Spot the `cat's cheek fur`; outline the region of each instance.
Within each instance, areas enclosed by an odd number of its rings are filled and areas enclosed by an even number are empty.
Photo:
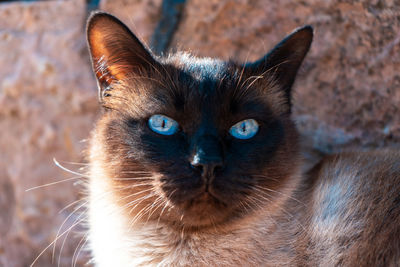
[[[126,239],[127,233],[126,234],[127,217],[123,215],[120,207],[113,200],[113,196],[110,195],[105,182],[105,177],[101,177],[101,173],[95,170],[97,168],[92,166],[91,173],[97,179],[91,179],[89,188],[90,192],[89,209],[89,245],[94,263],[98,266],[129,266],[135,262],[133,258],[127,253],[134,244]]]
[[[122,207],[119,203],[120,196],[112,189],[114,187],[113,182],[106,170],[107,162],[105,158],[104,147],[99,136],[99,132],[94,131],[92,134],[92,141],[89,156],[92,163],[89,170],[90,179],[88,188],[89,192],[88,215],[89,234],[88,232],[89,247],[92,253],[92,260],[95,265],[100,267],[119,266],[137,266],[151,260],[152,258],[142,253],[143,239],[135,236],[137,234],[146,236],[146,232],[136,230],[131,223],[127,210]]]

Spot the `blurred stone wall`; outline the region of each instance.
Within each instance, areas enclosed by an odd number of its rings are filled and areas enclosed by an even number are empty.
[[[73,184],[82,180],[77,178],[66,182],[25,192],[30,188],[74,177],[76,176],[62,171],[53,164],[53,157],[60,161],[82,162],[82,151],[86,144],[80,140],[87,138],[97,112],[97,105],[94,79],[91,74],[84,36],[84,24],[86,17],[85,0],[47,1],[32,3],[0,3],[0,177],[0,266],[29,266],[42,250],[54,240],[60,227],[62,232],[68,229],[79,217],[79,213],[72,214],[61,228],[62,223],[74,209],[61,210],[78,198],[80,189]],[[52,248],[48,249],[39,259],[35,266],[56,266],[60,257],[60,266],[70,266],[73,253],[80,239],[74,239],[71,232],[60,255],[63,237],[58,242],[54,259],[52,264]],[[66,164],[67,167],[77,170],[77,165]]]
[[[58,231],[64,232],[81,219],[79,211],[72,213],[84,200],[64,209],[68,205],[81,198],[82,179],[55,167],[53,157],[70,169],[78,171],[81,166],[73,163],[84,163],[83,151],[86,145],[84,141],[88,136],[98,112],[95,82],[91,72],[85,41],[84,28],[87,13],[85,0],[0,3],[0,254],[0,266],[28,266],[56,237]],[[178,29],[174,36],[171,47],[189,51],[196,55],[243,61],[258,59],[296,27],[309,23],[315,28],[315,39],[310,52],[300,72],[294,88],[294,117],[308,145],[324,152],[336,151],[344,147],[369,147],[396,146],[400,140],[400,3],[393,0],[346,1],[328,0],[288,1],[246,0],[188,0]],[[118,16],[142,39],[148,42],[160,18],[161,0],[103,0],[99,7]],[[51,248],[45,251],[34,266],[55,266],[59,261],[61,266],[70,266],[77,252],[78,267],[89,260],[80,249],[81,234],[77,236],[75,227],[63,243],[65,235],[57,242],[53,261]],[[64,180],[68,181],[28,191],[27,189]]]

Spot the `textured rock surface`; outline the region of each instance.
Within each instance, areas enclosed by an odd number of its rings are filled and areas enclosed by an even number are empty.
[[[31,4],[23,3],[4,3],[0,5],[0,150],[0,266],[29,266],[40,252],[55,239],[58,229],[73,209],[61,210],[66,206],[78,198],[79,188],[73,185],[78,179],[26,192],[29,188],[66,179],[75,176],[64,172],[55,166],[52,160],[53,156],[60,161],[82,162],[81,152],[85,145],[81,140],[87,138],[97,109],[95,83],[90,70],[83,30],[86,13],[85,0],[49,1]],[[51,258],[51,247],[42,255],[35,266],[55,266],[60,259],[60,266],[71,266],[71,260],[80,239],[72,230],[68,237],[60,254],[63,238],[58,242],[53,265]],[[67,230],[80,215],[73,214],[66,222],[62,231]],[[81,252],[78,262],[82,266],[83,258]],[[65,165],[75,170],[80,166]]]
[[[315,29],[315,37],[313,45],[299,76],[295,88],[295,100],[294,113],[302,132],[311,137],[312,144],[325,151],[337,149],[337,145],[350,145],[357,144],[377,146],[400,142],[400,50],[400,6],[397,1],[328,1],[324,0],[294,1],[286,0],[276,1],[254,0],[213,0],[209,1],[189,0],[178,32],[175,36],[174,45],[198,55],[214,57],[231,58],[239,61],[254,60],[260,57],[289,32],[300,25],[311,24]]]

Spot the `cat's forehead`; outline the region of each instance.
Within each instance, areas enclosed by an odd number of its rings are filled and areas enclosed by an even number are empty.
[[[208,58],[201,58],[195,57],[187,53],[179,53],[168,57],[164,60],[164,64],[170,64],[174,66],[180,70],[188,75],[195,80],[199,82],[209,82],[213,80],[215,81],[219,80],[226,75],[228,66],[227,62],[218,59]]]
[[[247,106],[269,106],[281,110],[283,93],[276,85],[273,79],[268,79],[269,73],[263,76],[255,75],[244,66],[231,61],[224,61],[219,59],[205,58],[198,58],[186,53],[182,54],[177,54],[168,58],[163,64],[172,65],[177,71],[176,82],[179,84],[177,90],[183,92],[182,96],[184,101],[188,105],[202,109],[211,109],[215,110]],[[179,93],[174,95],[180,96]]]
[[[154,98],[159,104],[155,105],[159,108],[150,112],[159,112],[178,120],[179,122],[186,121],[188,125],[196,124],[204,120],[212,122],[218,122],[220,118],[225,118],[223,123],[231,124],[235,121],[249,117],[253,118],[261,116],[267,117],[271,112],[271,107],[267,98],[262,96],[266,93],[261,93],[260,84],[256,81],[251,84],[249,82],[241,84],[244,80],[248,78],[249,74],[245,72],[244,68],[232,62],[228,62],[216,59],[206,58],[198,58],[185,54],[178,54],[167,58],[162,61],[166,71],[166,77],[164,77],[165,87],[159,90],[157,85],[157,89],[152,91],[159,97]]]
[[[282,110],[280,102],[283,93],[273,89],[273,85],[268,83],[266,79],[259,79],[250,73],[246,73],[245,68],[232,62],[228,62],[216,59],[206,58],[197,58],[187,54],[176,54],[165,58],[160,59],[160,68],[154,71],[149,79],[145,78],[137,82],[135,77],[127,83],[128,95],[131,99],[128,110],[135,110],[135,118],[146,118],[156,113],[168,115],[174,118],[184,117],[190,120],[199,120],[205,116],[220,116],[225,117],[241,113],[244,117],[257,115],[265,112],[269,113]],[[276,108],[274,104],[279,104]],[[125,98],[126,95],[120,97]]]

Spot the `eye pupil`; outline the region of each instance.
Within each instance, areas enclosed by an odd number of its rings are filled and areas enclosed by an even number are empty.
[[[149,128],[155,132],[164,135],[172,135],[177,132],[179,125],[175,120],[164,115],[159,114],[155,114],[149,118],[148,123]]]
[[[256,120],[252,119],[248,119],[237,123],[231,127],[229,131],[232,136],[238,139],[249,139],[253,137],[258,131],[259,127],[259,125]]]

